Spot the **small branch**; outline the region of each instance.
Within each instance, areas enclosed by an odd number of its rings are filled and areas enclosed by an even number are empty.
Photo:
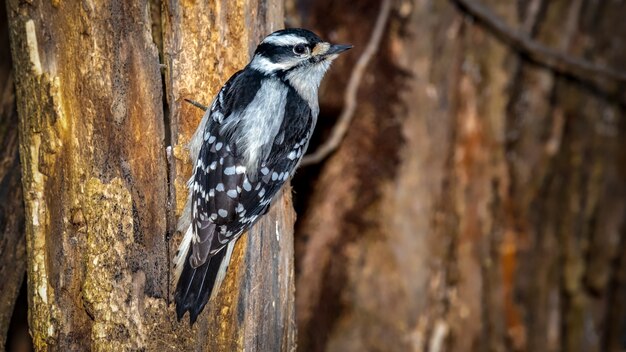
[[[570,56],[560,51],[545,46],[534,40],[525,33],[520,31],[516,31],[510,27],[487,7],[472,0],[451,0],[461,11],[474,18],[477,22],[481,23],[490,31],[504,42],[527,56],[533,61],[541,65],[560,73],[584,80],[595,82],[598,76],[609,79],[618,83],[626,83],[626,72],[593,63],[592,62]]]
[[[313,153],[305,156],[302,161],[301,165],[305,166],[321,162],[323,160],[336,150],[343,139],[352,120],[356,107],[356,96],[366,67],[371,59],[377,51],[391,11],[391,0],[383,0],[380,11],[369,42],[363,53],[360,57],[352,71],[344,97],[344,107],[338,121],[334,127],[329,139]]]
[[[201,109],[204,111],[207,111],[209,108],[206,106],[200,103],[190,99],[186,99],[186,97],[184,100],[192,105]]]

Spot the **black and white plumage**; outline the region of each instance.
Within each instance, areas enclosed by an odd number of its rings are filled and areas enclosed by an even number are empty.
[[[233,75],[223,87],[204,116],[189,145],[190,153],[194,166],[194,172],[189,182],[189,198],[177,228],[185,234],[175,259],[177,284],[175,297],[177,314],[179,321],[186,311],[190,311],[190,320],[192,324],[211,297],[215,295],[224,277],[236,239],[266,213],[274,196],[292,175],[306,150],[318,116],[318,87],[331,62],[342,52],[352,47],[347,45],[334,45],[323,41],[312,32],[302,29],[287,29],[272,33],[259,44],[251,61],[244,69]]]

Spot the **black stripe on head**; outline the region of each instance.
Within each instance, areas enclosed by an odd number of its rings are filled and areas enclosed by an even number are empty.
[[[265,43],[261,43],[257,48],[255,52],[255,56],[257,54],[267,58],[271,61],[275,63],[280,62],[282,58],[292,57],[294,55],[293,52],[292,46],[277,46],[273,44]]]

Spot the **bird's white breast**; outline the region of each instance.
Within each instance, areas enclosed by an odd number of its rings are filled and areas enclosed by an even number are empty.
[[[232,116],[228,117],[221,128],[222,133],[235,128],[237,132],[233,134],[238,152],[243,158],[243,164],[250,170],[257,170],[261,161],[266,158],[271,150],[273,142],[277,135],[284,117],[288,87],[278,79],[272,78],[265,78],[251,103],[241,111],[234,112]]]

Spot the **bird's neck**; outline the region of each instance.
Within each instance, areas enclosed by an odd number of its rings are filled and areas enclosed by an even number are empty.
[[[329,65],[323,64],[324,63],[295,69],[287,73],[285,77],[285,81],[296,90],[296,91],[308,104],[312,112],[313,116],[317,116],[319,112],[318,93],[320,83]]]

